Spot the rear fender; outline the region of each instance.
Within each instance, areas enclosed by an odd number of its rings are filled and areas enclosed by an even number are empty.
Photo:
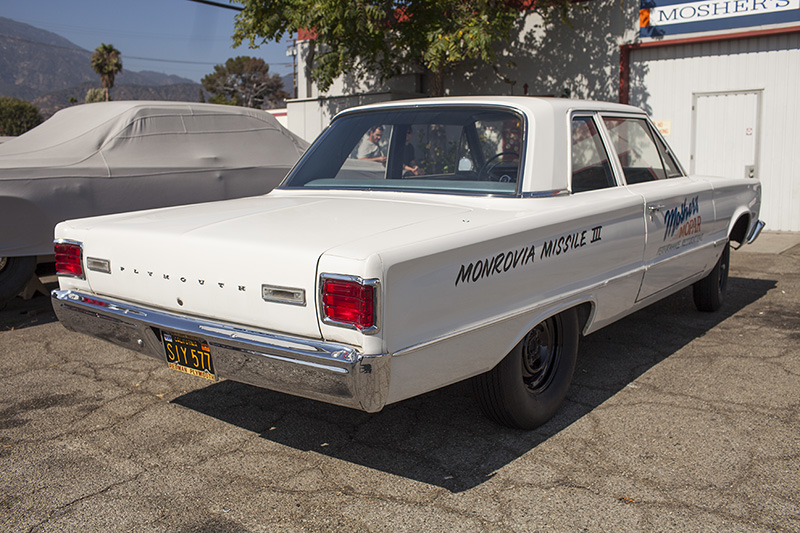
[[[739,244],[733,248],[737,249],[745,243],[751,223],[751,215],[746,209],[742,209],[731,219],[727,233],[730,240]]]

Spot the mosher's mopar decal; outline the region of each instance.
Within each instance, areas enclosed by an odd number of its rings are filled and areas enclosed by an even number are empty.
[[[699,215],[699,196],[695,196],[692,200],[688,200],[685,198],[682,204],[669,210],[664,213],[665,230],[664,241],[668,238],[681,238],[695,233],[699,233],[701,218]],[[679,234],[675,237],[676,230]]]
[[[669,243],[662,246],[658,249],[656,255],[659,256],[676,251],[686,246],[702,241],[703,237],[701,219],[699,212],[699,195],[689,200],[685,198],[681,205],[672,208],[664,213],[665,231],[663,240],[671,239]]]

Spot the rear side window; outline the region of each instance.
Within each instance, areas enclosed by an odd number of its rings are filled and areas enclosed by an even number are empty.
[[[571,154],[572,178],[571,191],[576,193],[612,187],[615,183],[606,152],[594,121],[591,117],[579,117],[573,117],[571,131]]]
[[[665,169],[659,151],[646,120],[637,118],[604,117],[603,120],[609,133],[613,145],[617,153],[627,184],[641,183],[666,178],[668,174]]]

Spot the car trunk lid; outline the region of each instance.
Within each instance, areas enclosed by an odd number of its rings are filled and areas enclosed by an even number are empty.
[[[363,240],[399,227],[463,211],[463,207],[357,198],[297,197],[266,196],[73,221],[67,224],[83,228],[84,256],[110,261],[111,274],[89,270],[87,278],[93,292],[181,313],[311,337],[320,337],[317,315],[317,267],[320,256],[327,250],[355,240]],[[264,295],[276,294],[280,295],[303,295],[304,299],[291,302],[272,301]]]

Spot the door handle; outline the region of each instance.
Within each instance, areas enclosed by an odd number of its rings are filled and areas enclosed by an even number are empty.
[[[655,205],[649,205],[648,204],[647,209],[651,214],[655,212],[659,211],[665,207],[665,205],[663,204],[657,204]]]

